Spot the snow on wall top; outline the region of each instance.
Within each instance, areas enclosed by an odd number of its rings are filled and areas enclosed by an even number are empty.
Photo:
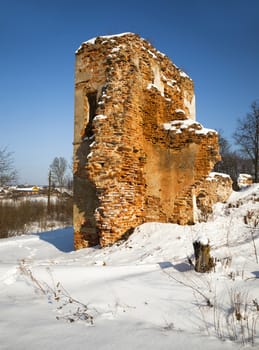
[[[76,51],[77,54],[82,47],[82,45],[87,44],[92,44],[94,45],[96,40],[98,37],[101,38],[109,40],[110,39],[117,37],[119,37],[127,35],[134,35],[134,33],[128,32],[123,32],[125,33],[121,33],[112,35],[107,35],[94,37],[82,43],[78,49]]]
[[[253,181],[252,175],[244,173],[240,173],[238,177],[237,182],[239,188],[244,188],[251,185]]]
[[[102,38],[107,39],[111,39],[115,37],[119,37],[127,35],[134,35],[134,33],[130,32],[125,32],[123,33],[115,34],[111,35],[99,36]],[[96,41],[97,37],[93,37],[95,38],[92,38],[86,41],[85,43],[94,44],[95,44],[95,39]]]
[[[240,180],[241,179],[252,179],[252,175],[251,174],[241,173],[239,175]]]
[[[184,129],[188,129],[188,131],[193,131],[197,134],[204,134],[213,133],[217,133],[215,130],[211,129],[205,128],[199,123],[191,119],[186,119],[184,120],[175,120],[168,123],[164,123],[163,125],[164,129],[170,131],[174,131],[177,133],[181,133]]]
[[[131,32],[122,32],[124,33],[120,33],[111,35],[107,35],[97,36],[90,39],[82,43],[79,48],[75,51],[76,55],[82,49],[83,45],[87,45],[88,44],[93,45],[96,43],[96,39],[98,38],[105,39],[103,43],[107,40],[113,40],[117,37],[128,36],[126,35],[136,36],[145,42],[146,42],[146,40],[138,35]],[[142,49],[147,51],[151,57],[152,56],[154,59],[158,59],[157,55],[161,55],[161,56],[165,57],[166,55],[158,50],[148,43],[150,46],[149,50],[147,47],[143,46],[142,45]],[[180,77],[185,78],[192,80],[190,77],[175,64],[171,62],[175,68],[179,71]],[[122,45],[117,46],[119,47],[113,48],[112,53],[114,53],[120,50],[121,46]]]
[[[215,180],[217,176],[218,177],[227,178],[231,180],[231,179],[230,175],[223,173],[215,172],[211,172],[206,179],[206,180],[211,181]]]
[[[190,79],[190,78],[185,72],[180,69],[180,76],[182,77],[186,77]]]

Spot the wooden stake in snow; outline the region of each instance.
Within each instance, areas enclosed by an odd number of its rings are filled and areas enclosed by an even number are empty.
[[[213,259],[210,255],[210,247],[209,240],[207,239],[201,238],[197,238],[193,243],[195,259],[195,270],[196,272],[200,272],[202,273],[211,271],[212,269],[215,265]]]

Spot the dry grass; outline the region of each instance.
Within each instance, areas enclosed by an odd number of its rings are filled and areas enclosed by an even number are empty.
[[[68,226],[72,224],[72,198],[61,198],[50,203],[50,208],[48,210],[46,201],[37,201],[28,199],[16,201],[0,201],[0,238],[5,238],[28,233],[28,232],[34,224],[42,230],[49,229],[54,222],[59,224],[62,226]]]

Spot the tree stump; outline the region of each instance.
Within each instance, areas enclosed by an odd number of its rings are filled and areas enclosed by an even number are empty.
[[[200,272],[203,273],[211,271],[215,265],[213,258],[210,255],[210,249],[209,240],[199,240],[199,239],[193,242],[193,243],[195,259],[195,265],[194,267],[196,272]]]

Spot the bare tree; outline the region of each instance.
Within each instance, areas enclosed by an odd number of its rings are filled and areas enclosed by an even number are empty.
[[[220,150],[220,154],[223,156],[228,155],[226,154],[230,153],[231,146],[229,142],[225,137],[223,132],[220,128],[220,130],[218,130],[218,137]]]
[[[68,167],[67,160],[63,157],[55,157],[53,161],[50,166],[52,180],[57,183],[60,188],[61,192],[65,184],[67,167]]]
[[[17,172],[14,166],[13,153],[8,151],[7,147],[4,147],[0,148],[0,186],[4,186],[8,184],[11,184],[17,181]]]
[[[231,151],[231,146],[228,140],[224,137],[222,129],[218,131],[219,141],[219,147],[220,151],[221,159],[214,167],[214,171],[230,175],[234,183],[234,187],[240,173],[246,172],[251,173],[251,161],[240,154],[236,151]]]
[[[243,119],[239,119],[237,128],[233,135],[234,141],[235,139],[236,144],[240,146],[240,151],[251,160],[253,169],[254,181],[258,183],[259,177],[258,179],[259,167],[259,100],[252,102],[251,108],[251,112],[246,115]]]
[[[221,156],[221,160],[215,164],[214,169],[214,171],[225,173],[229,173],[228,170],[228,158],[231,151],[230,150],[230,145],[227,139],[223,136],[223,132],[222,130],[218,130],[218,135],[219,151]]]
[[[68,163],[68,171],[69,169],[66,181],[67,183],[67,188],[70,190],[74,189],[73,188],[73,156],[71,159],[71,162]]]

